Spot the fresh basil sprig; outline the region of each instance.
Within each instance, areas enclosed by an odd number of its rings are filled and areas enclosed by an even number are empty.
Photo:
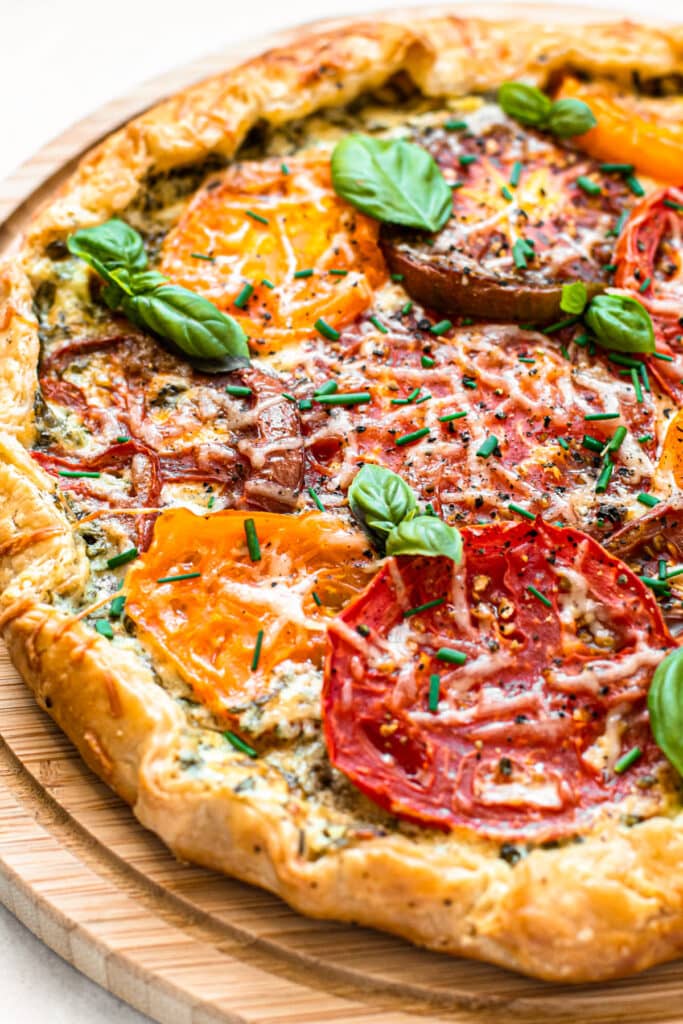
[[[588,298],[587,288],[581,280],[569,283],[562,284],[562,293],[560,303],[561,310],[573,315],[580,315],[584,310],[586,306]]]
[[[655,671],[653,677],[648,696],[648,703],[651,727],[656,743],[679,773],[683,776],[683,648],[677,648],[664,658]]]
[[[171,284],[164,275],[147,269],[148,262],[143,240],[139,233],[117,217],[98,226],[81,230],[69,237],[67,243],[70,252],[87,262],[105,281],[102,298],[112,310],[119,310],[140,327],[148,329],[170,341],[186,354],[201,360],[224,360],[229,357],[248,358],[249,352],[245,333],[236,321],[223,313],[207,299],[185,288]]]
[[[637,299],[627,296],[611,294],[602,294],[593,298],[588,306],[584,316],[585,323],[594,334],[597,344],[606,349],[614,351],[648,354],[655,351],[654,331],[649,313]]]
[[[357,473],[349,489],[348,496],[352,511],[369,533],[378,548],[390,555],[401,555],[446,556],[459,564],[462,554],[462,542],[459,532],[434,515],[418,514],[417,500],[413,491],[400,476],[381,466],[366,464]]]
[[[440,230],[451,216],[453,199],[451,191],[434,159],[423,147],[402,139],[380,139],[353,132],[336,145],[331,158],[332,183],[337,193],[361,211],[383,222],[399,224],[434,232]]]
[[[596,119],[588,105],[580,100],[569,98],[553,101],[537,87],[521,82],[505,82],[498,91],[498,103],[507,115],[525,125],[549,131],[560,138],[566,138],[585,133],[597,124]]]

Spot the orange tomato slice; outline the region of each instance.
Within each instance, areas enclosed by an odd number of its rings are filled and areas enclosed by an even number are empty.
[[[670,474],[677,487],[683,487],[683,409],[675,415],[669,424],[657,469],[658,473]]]
[[[156,521],[152,546],[132,565],[125,580],[126,614],[137,624],[143,641],[191,686],[196,699],[220,715],[270,692],[272,669],[287,660],[322,665],[327,622],[366,585],[375,569],[365,554],[368,539],[331,515],[315,512],[298,515],[229,511],[200,516],[182,507],[164,512]],[[244,527],[247,519],[253,520],[260,548],[260,560],[251,561]],[[251,669],[259,630],[264,630],[258,667]]]
[[[572,77],[565,77],[555,98],[576,98],[588,104],[597,120],[597,125],[587,133],[573,138],[577,145],[595,158],[607,161],[633,164],[639,171],[661,182],[679,186],[683,184],[683,122],[664,117],[664,110],[655,112],[652,105],[640,107],[633,99],[617,94],[614,88],[604,84],[583,83]]]
[[[240,322],[254,345],[278,347],[314,334],[314,322],[320,317],[337,330],[352,321],[371,304],[374,289],[387,274],[377,242],[379,225],[337,196],[331,185],[329,153],[315,152],[293,157],[235,164],[196,195],[176,227],[166,237],[162,249],[160,270],[174,282],[201,293]],[[254,289],[246,299],[243,294],[246,284]]]

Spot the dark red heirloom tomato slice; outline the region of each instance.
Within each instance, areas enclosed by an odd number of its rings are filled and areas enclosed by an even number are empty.
[[[466,826],[487,837],[549,839],[581,831],[602,804],[618,804],[631,795],[641,815],[653,814],[660,805],[656,785],[643,789],[668,769],[649,731],[645,699],[654,668],[674,644],[651,593],[624,565],[583,532],[550,526],[538,519],[533,526],[513,524],[464,529],[464,562],[459,568],[447,559],[408,557],[388,560],[368,588],[330,624],[323,696],[325,734],[332,763],[375,802],[400,817],[435,828]],[[627,772],[614,771],[620,758],[637,746],[641,754]],[[459,651],[466,659],[461,665],[444,661],[437,653],[443,648]]]
[[[384,227],[381,234],[382,249],[392,272],[403,274],[406,291],[420,302],[452,316],[464,315],[493,320],[541,323],[561,317],[560,301],[563,282],[582,280],[592,296],[611,282],[606,267],[611,261],[610,231],[614,231],[620,212],[632,202],[623,180],[597,173],[597,164],[584,155],[558,144],[548,136],[500,120],[481,132],[448,132],[437,128],[415,138],[433,154],[447,180],[455,182],[452,218],[437,235],[424,236],[408,229]]]
[[[616,272],[614,282],[617,287],[631,291],[646,308],[652,317],[658,351],[669,358],[646,357],[647,365],[664,389],[679,402],[683,402],[683,284],[683,188],[670,187],[656,190],[640,202],[632,212],[619,238],[615,253]]]

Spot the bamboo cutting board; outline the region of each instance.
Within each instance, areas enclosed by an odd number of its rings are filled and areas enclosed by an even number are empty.
[[[429,953],[381,933],[303,918],[272,895],[175,860],[157,839],[138,825],[130,810],[87,769],[69,742],[38,707],[1,650],[0,659],[0,900],[42,940],[85,974],[162,1024],[404,1024],[417,1019],[464,1024],[498,1024],[507,1021],[607,1024],[680,1024],[683,1020],[683,962],[665,965],[635,978],[609,984],[577,987],[552,986],[485,965]],[[66,175],[79,155],[107,132],[163,96],[292,37],[283,33],[206,58],[146,85],[95,113],[46,147],[0,188],[0,256],[10,254],[27,219]],[[476,7],[477,16],[510,17],[510,8]],[[515,7],[515,14],[549,18],[548,7]],[[552,9],[552,19],[586,17],[575,8]]]

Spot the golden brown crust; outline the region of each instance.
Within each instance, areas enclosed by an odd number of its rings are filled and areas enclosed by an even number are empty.
[[[453,835],[419,840],[398,833],[367,839],[312,860],[299,853],[299,818],[305,810],[268,768],[234,752],[225,781],[214,784],[178,775],[173,766],[184,726],[183,714],[132,650],[111,644],[51,602],[54,596],[82,592],[89,568],[49,479],[33,463],[21,445],[29,442],[38,346],[27,277],[15,266],[0,277],[7,301],[0,322],[0,420],[7,436],[0,446],[0,585],[0,620],[14,661],[41,703],[76,744],[89,765],[135,807],[136,815],[179,855],[268,888],[311,916],[353,920],[392,931],[432,948],[484,959],[541,977],[571,981],[593,980],[631,973],[683,951],[683,816],[653,819],[631,830],[609,820],[580,844],[535,851],[514,867],[499,858],[493,845]],[[505,78],[524,76],[541,84],[561,64],[626,77],[634,68],[649,76],[683,72],[683,29],[659,30],[623,23],[591,27],[588,52],[585,25],[539,26],[521,22],[489,22],[444,16],[429,20],[353,22],[313,35],[302,33],[294,43],[190,89],[143,114],[88,154],[56,198],[33,220],[23,251],[26,269],[49,241],[122,210],[136,197],[146,175],[217,153],[230,158],[251,126],[263,119],[278,124],[331,104],[341,104],[403,70],[430,96],[493,87]],[[233,791],[235,782],[256,771],[267,782],[257,793]]]

